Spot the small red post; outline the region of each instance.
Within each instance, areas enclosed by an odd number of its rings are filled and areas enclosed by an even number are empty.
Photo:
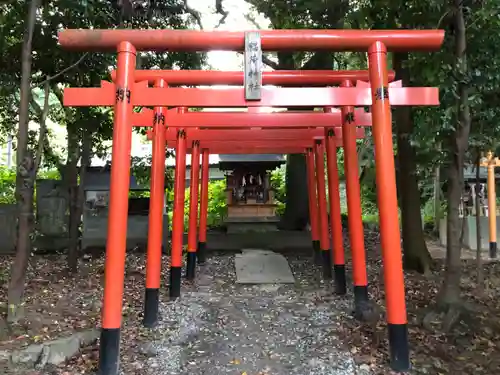
[[[165,135],[165,116],[167,112],[167,107],[157,107],[154,111],[153,130],[151,180],[149,217],[148,226],[148,240],[146,274],[146,286],[143,325],[152,329],[157,323],[158,319],[159,293],[161,276],[161,272],[163,236],[163,218],[165,191],[164,183],[165,177],[165,161],[166,155],[165,150],[166,146]],[[155,82],[155,87],[166,87],[166,83],[162,78]]]
[[[191,280],[195,279],[196,268],[197,236],[198,214],[199,181],[200,163],[200,141],[193,141],[192,146],[191,160],[190,197],[189,218],[188,249],[186,271],[186,279]]]
[[[208,209],[208,196],[209,174],[209,156],[210,154],[208,149],[202,149],[202,165],[200,197],[200,208],[199,231],[199,238],[197,254],[198,263],[202,264],[206,262],[207,229]]]
[[[315,140],[314,146],[317,186],[317,191],[319,212],[320,246],[322,260],[323,276],[326,279],[332,279],[332,272],[329,231],[327,205],[325,173],[324,156],[324,146],[322,140]]]
[[[311,233],[314,264],[321,265],[321,259],[319,227],[319,223],[318,221],[319,217],[317,195],[314,154],[312,148],[307,148],[306,153],[307,179],[309,207],[309,217],[311,228]]]
[[[388,93],[387,58],[387,48],[382,42],[376,42],[368,49],[369,70],[372,96],[373,134],[375,149],[376,177],[383,265],[389,339],[391,368],[396,371],[406,371],[410,369],[407,322],[403,268],[396,184],[392,136],[392,124],[390,104]]]
[[[136,56],[136,51],[133,45],[127,42],[118,43],[117,54],[117,76],[116,81],[117,89],[114,110],[113,142],[112,149],[112,162],[109,201],[109,211],[106,250],[104,292],[102,315],[102,327],[100,341],[100,353],[99,372],[104,375],[118,375],[119,367],[120,334],[124,280],[128,213],[128,199],[130,184],[130,158],[132,134],[132,116],[133,108],[130,99],[133,94],[129,88],[133,87]]]
[[[171,257],[170,280],[170,297],[172,300],[180,297],[183,250],[184,220],[185,185],[186,169],[186,152],[187,148],[186,133],[183,129],[179,129],[177,139],[176,155],[175,174],[173,218],[172,227],[172,244]],[[184,112],[185,108],[179,108],[179,112]]]
[[[335,137],[335,132],[333,128],[327,128],[325,131],[325,137],[327,160],[328,182],[330,217],[330,224],[332,240],[332,245],[333,264],[336,292],[340,295],[346,294],[346,283],[345,262],[343,240],[343,231],[342,227],[340,203],[339,183],[337,159],[337,149]],[[325,111],[331,110],[327,108]]]
[[[353,267],[354,300],[355,316],[361,320],[363,319],[363,312],[368,305],[369,298],[368,294],[365,246],[364,243],[364,228],[362,219],[361,196],[359,181],[359,171],[356,138],[356,128],[354,107],[350,106],[346,106],[341,108],[343,120],[342,124],[342,128],[344,152],[344,170],[346,181],[346,189],[348,212],[348,225]],[[353,87],[351,81],[344,81],[341,87]]]

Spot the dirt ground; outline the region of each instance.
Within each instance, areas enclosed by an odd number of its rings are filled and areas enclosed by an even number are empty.
[[[142,375],[199,374],[279,375],[284,374],[392,374],[387,368],[388,359],[385,321],[381,319],[376,325],[358,323],[351,315],[352,296],[335,297],[330,285],[322,283],[320,270],[312,266],[308,250],[301,254],[286,255],[296,278],[295,286],[237,286],[234,282],[233,254],[221,253],[212,255],[207,265],[200,269],[196,283],[183,285],[183,298],[174,304],[166,301],[167,292],[163,290],[162,319],[158,328],[152,332],[141,327],[145,269],[144,254],[132,253],[127,256],[127,264],[123,314],[122,348],[121,363],[123,373]],[[463,299],[477,311],[461,322],[448,334],[442,333],[439,326],[424,328],[420,322],[424,309],[433,301],[442,280],[443,261],[438,259],[432,275],[426,277],[415,273],[406,273],[407,298],[413,374],[500,374],[500,267],[498,263],[485,263],[486,288],[482,294],[476,293],[474,260],[463,260]],[[81,260],[78,276],[68,276],[65,270],[65,259],[63,255],[33,256],[30,262],[26,295],[26,318],[0,340],[0,353],[99,326],[104,261],[102,255]],[[73,374],[92,374],[96,370],[98,350],[97,345],[83,349],[80,354],[64,365],[44,371],[13,369],[0,362],[0,373],[8,375]],[[366,235],[371,298],[383,308],[383,280],[377,235],[371,232]],[[11,257],[0,258],[0,298],[2,313],[6,310],[6,295]],[[165,266],[163,280],[168,280]],[[164,264],[168,264],[168,258],[164,257]]]

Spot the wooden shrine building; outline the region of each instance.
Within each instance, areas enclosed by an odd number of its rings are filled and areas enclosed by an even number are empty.
[[[286,162],[284,156],[276,154],[236,155],[221,154],[220,158],[219,169],[226,172],[226,192],[227,214],[225,222],[228,233],[255,231],[264,231],[277,230],[277,224],[279,220],[276,214],[276,207],[273,190],[270,181],[270,172]]]

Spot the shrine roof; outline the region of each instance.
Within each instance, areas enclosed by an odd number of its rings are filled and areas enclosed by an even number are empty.
[[[252,162],[273,162],[284,163],[286,160],[284,154],[220,154],[219,156],[220,162],[240,162],[245,163]]]
[[[286,162],[285,156],[282,154],[219,154],[219,169],[224,171],[227,170],[232,170],[243,167],[270,170],[277,168]]]

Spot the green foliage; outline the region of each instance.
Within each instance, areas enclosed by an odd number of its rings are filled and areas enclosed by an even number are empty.
[[[384,29],[396,28],[427,29],[443,28],[447,30],[443,47],[438,51],[427,53],[410,53],[405,65],[410,70],[411,86],[439,86],[441,95],[441,107],[422,107],[412,110],[415,125],[413,133],[408,135],[412,144],[416,147],[418,167],[416,172],[420,179],[425,194],[426,187],[432,185],[432,175],[437,165],[446,165],[450,157],[450,138],[456,127],[458,84],[466,84],[470,89],[469,103],[472,115],[472,127],[469,142],[469,161],[474,158],[473,154],[476,147],[483,149],[496,148],[499,126],[496,120],[500,114],[498,95],[500,84],[500,52],[497,47],[500,33],[500,18],[497,4],[493,2],[464,2],[465,19],[467,30],[467,61],[469,70],[461,75],[455,56],[455,31],[453,21],[454,11],[449,2],[412,0],[405,3],[405,7],[401,8],[397,2],[383,1],[360,1],[360,7],[347,16],[353,27]],[[387,59],[391,62],[392,54]]]
[[[195,24],[193,19],[177,0],[170,0],[159,2],[150,2],[147,8],[136,9],[127,13],[114,2],[97,0],[49,0],[43,1],[38,13],[33,41],[32,86],[32,98],[30,119],[39,122],[41,115],[44,97],[42,84],[49,76],[51,87],[50,108],[48,116],[49,124],[57,124],[68,128],[68,147],[55,146],[53,129],[49,129],[44,146],[43,166],[50,169],[55,167],[63,171],[65,162],[77,160],[81,151],[83,139],[88,139],[92,146],[91,155],[104,156],[109,155],[109,146],[102,142],[110,141],[112,136],[112,111],[108,108],[62,108],[62,88],[69,86],[98,86],[101,80],[109,80],[109,69],[116,66],[116,53],[82,53],[64,50],[58,45],[57,34],[62,28],[82,28],[101,29],[123,27],[172,29],[183,29]],[[8,135],[13,134],[17,124],[17,113],[19,106],[19,83],[21,75],[21,50],[29,1],[13,0],[0,5],[0,46],[2,50],[0,61],[2,68],[0,72],[0,142]],[[137,64],[143,68],[180,69],[200,68],[206,55],[197,53],[148,53],[139,53]],[[35,133],[31,131],[30,149],[37,150]]]
[[[11,204],[16,202],[15,196],[16,172],[15,168],[0,167],[0,203],[4,204],[7,203]]]
[[[271,173],[270,180],[271,186],[274,190],[275,194],[275,199],[277,206],[276,211],[279,216],[283,215],[285,210],[286,194],[286,186],[285,182],[286,172],[284,165],[279,168],[275,170]]]
[[[210,227],[217,227],[221,225],[226,214],[226,185],[224,180],[217,181],[213,181],[209,183],[208,196],[208,212],[207,225]]]
[[[444,165],[455,156],[450,154],[450,140],[457,123],[457,87],[465,83],[470,89],[469,103],[472,115],[472,127],[469,142],[470,150],[498,149],[499,118],[500,56],[499,42],[500,24],[498,5],[495,1],[469,1],[463,3],[466,21],[468,72],[460,72],[455,56],[454,41],[453,9],[448,1],[410,0],[402,8],[400,2],[364,0],[355,1],[333,0],[321,2],[310,0],[250,0],[256,11],[265,14],[273,28],[345,28],[382,29],[407,28],[426,29],[445,28],[447,32],[444,45],[440,51],[428,53],[410,53],[404,62],[410,71],[410,86],[439,86],[441,94],[441,106],[433,108],[424,107],[413,110],[414,129],[408,137],[417,150],[417,175],[421,184],[421,193],[426,200],[431,195],[432,177],[436,166]],[[195,20],[186,14],[186,8],[176,0],[161,1],[139,11],[127,12],[102,0],[48,0],[40,7],[33,43],[33,100],[31,108],[31,119],[38,121],[44,97],[41,83],[48,77],[52,76],[49,119],[56,123],[67,127],[72,135],[64,152],[78,157],[83,137],[90,134],[93,154],[103,156],[110,152],[103,142],[112,139],[112,117],[109,108],[63,108],[61,104],[61,90],[68,86],[97,86],[102,79],[108,79],[108,69],[116,65],[115,54],[93,53],[85,54],[63,50],[58,46],[56,35],[61,28],[114,28],[119,27],[179,29],[195,26]],[[21,70],[21,50],[28,2],[19,0],[0,3],[0,67],[0,142],[16,128]],[[332,67],[336,69],[367,69],[366,53],[296,53],[281,52],[277,55],[280,69]],[[198,68],[205,62],[203,53],[139,53],[137,63],[143,68]],[[373,146],[367,134],[367,140],[358,142],[359,161],[362,176],[362,200],[365,211],[370,213],[376,209]],[[50,130],[44,148],[44,167],[51,169],[64,165],[63,153],[56,151],[52,143],[53,135]],[[283,169],[272,173],[271,182],[276,191],[279,213],[283,212],[285,198]],[[133,173],[142,184],[149,182],[150,159],[133,160]],[[210,189],[217,198],[210,209],[219,220],[223,215],[224,194],[217,182],[213,182]],[[12,187],[10,172],[2,169],[0,174],[2,201],[9,201],[13,196],[8,187]],[[339,174],[343,178],[343,149],[338,150]],[[36,147],[36,137],[31,136],[32,150]],[[171,184],[171,171],[167,170],[167,182]],[[390,66],[393,55],[389,52],[388,59]],[[172,186],[166,185],[167,191],[172,191]],[[320,58],[326,54],[332,59]],[[470,161],[475,156],[469,153]]]
[[[0,166],[0,204],[11,204],[16,203],[15,193],[16,179],[16,168],[8,168],[4,166]],[[60,173],[56,170],[48,170],[46,171],[41,171],[38,176],[39,179],[60,179]]]
[[[216,228],[221,226],[227,211],[226,206],[226,185],[224,180],[220,180],[216,181],[210,181],[208,187],[208,199],[207,222],[208,228]],[[190,197],[190,187],[185,190],[184,226],[186,230],[188,228]],[[173,203],[173,192],[169,194],[170,198]]]
[[[138,184],[144,186],[150,186],[151,180],[151,175],[152,155],[141,157],[132,157],[131,162],[131,170],[132,174],[136,179]],[[165,189],[170,191],[173,186],[173,177],[174,169],[165,167]],[[172,150],[168,150],[166,153],[166,158],[170,158],[173,154]]]

